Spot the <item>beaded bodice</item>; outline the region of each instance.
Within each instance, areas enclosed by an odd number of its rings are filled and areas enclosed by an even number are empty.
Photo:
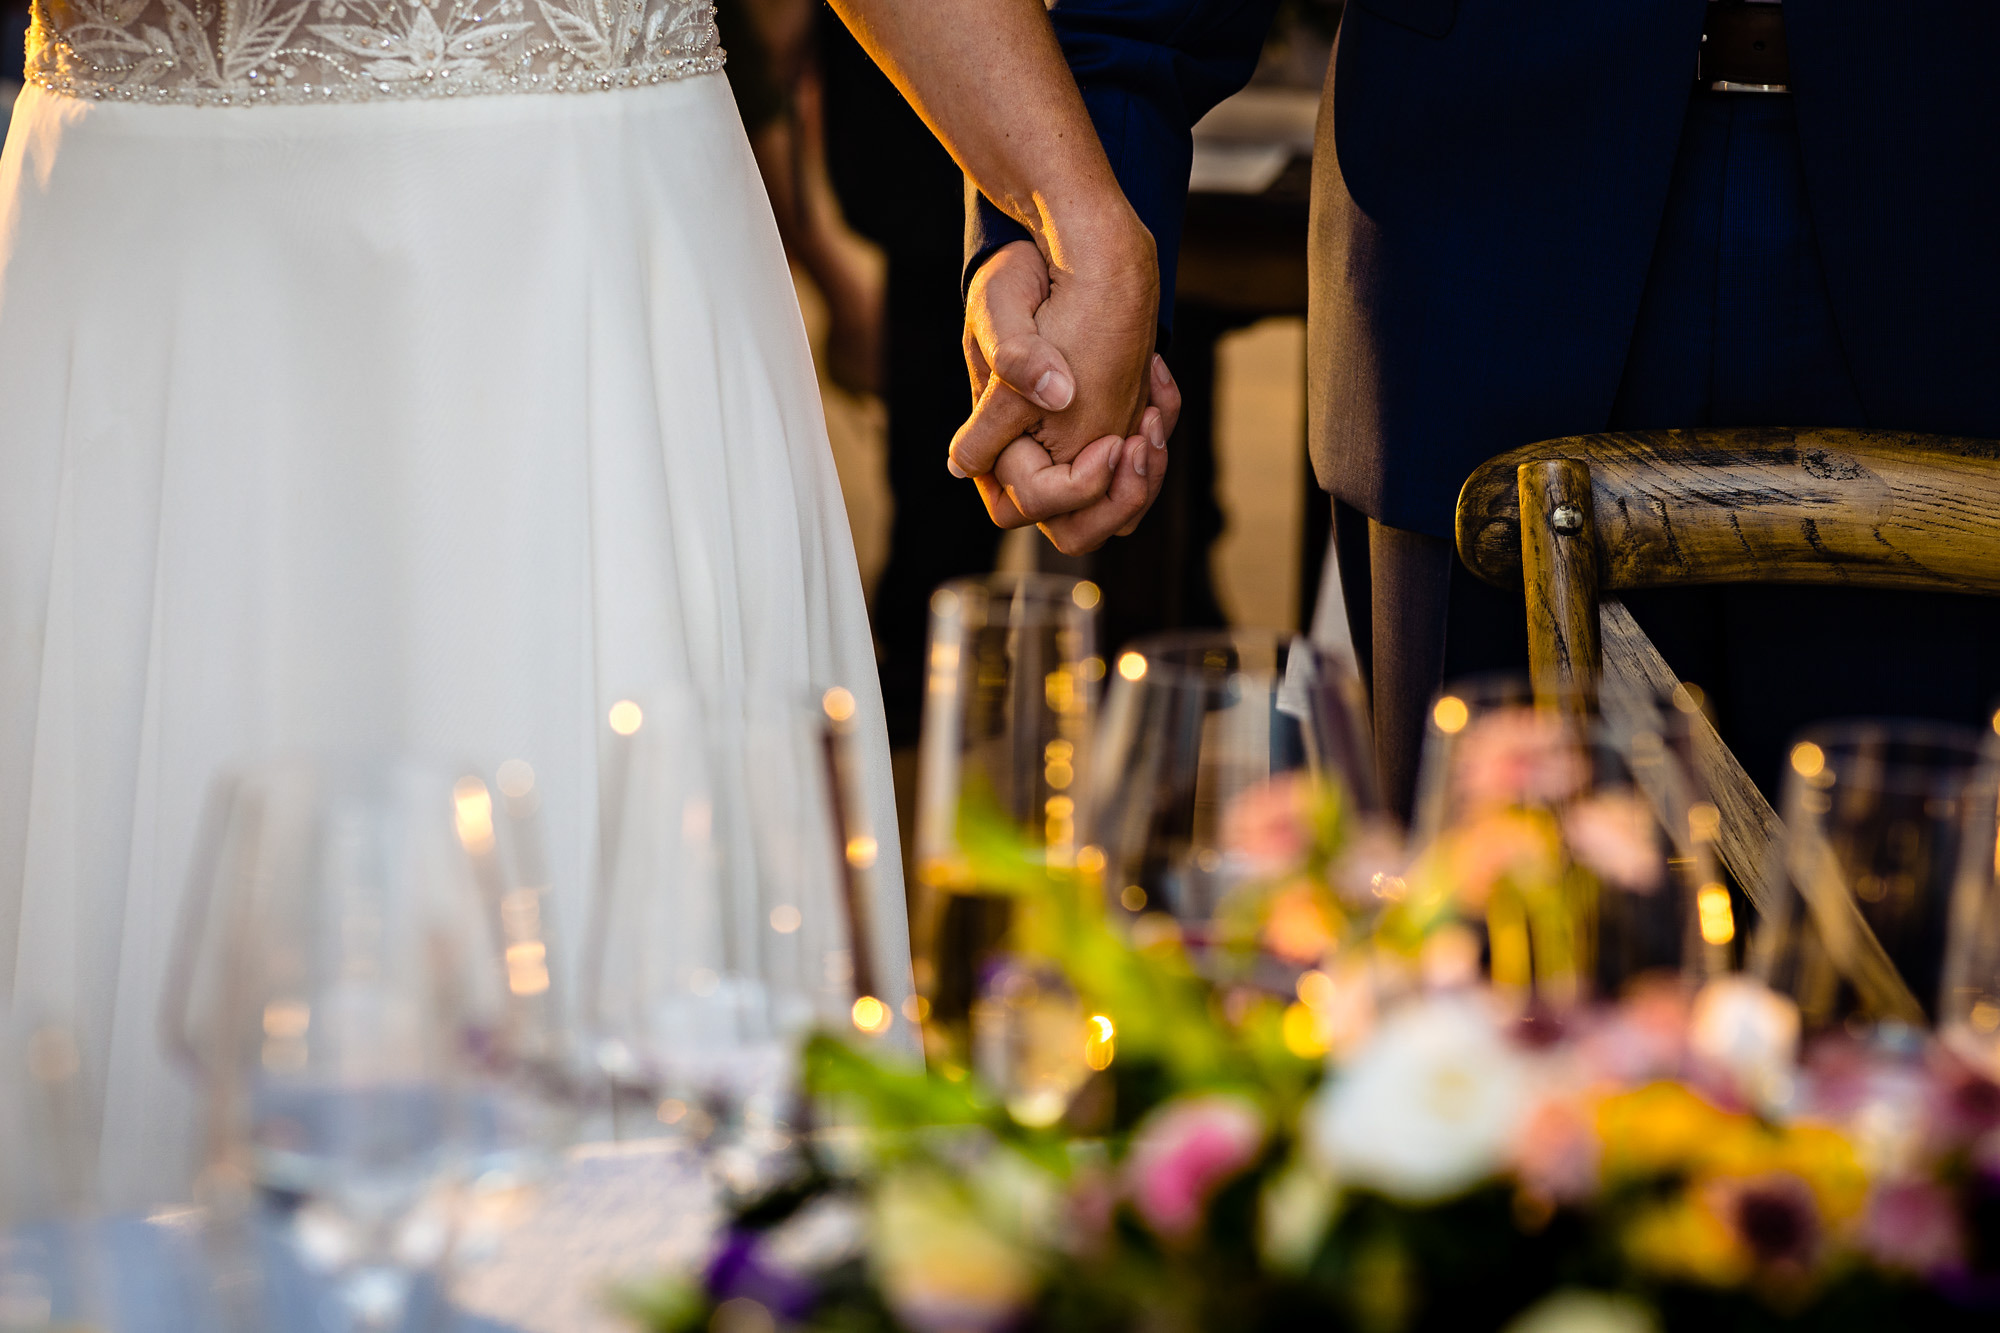
[[[724,65],[709,0],[35,0],[26,67],[28,80],[56,93],[89,98],[218,106],[313,103],[539,91],[588,91],[653,83],[718,70]]]

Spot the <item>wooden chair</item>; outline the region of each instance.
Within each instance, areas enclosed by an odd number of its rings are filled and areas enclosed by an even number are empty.
[[[1474,472],[1460,494],[1456,524],[1458,552],[1473,573],[1497,586],[1526,587],[1532,675],[1539,695],[1618,717],[1639,718],[1680,682],[1614,593],[1628,589],[1745,582],[1837,585],[2000,594],[2000,441],[1856,430],[1706,429],[1576,436],[1534,444],[1493,458]],[[1738,882],[1761,909],[1774,900],[1764,851],[1782,828],[1770,805],[1704,719],[1696,737],[1699,774],[1723,817],[1718,850]]]

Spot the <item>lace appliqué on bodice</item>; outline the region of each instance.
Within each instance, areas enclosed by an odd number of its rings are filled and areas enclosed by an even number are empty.
[[[316,103],[544,91],[590,91],[655,83],[719,70],[724,66],[709,0],[35,0],[26,66],[27,80],[56,93],[87,98],[219,106]]]

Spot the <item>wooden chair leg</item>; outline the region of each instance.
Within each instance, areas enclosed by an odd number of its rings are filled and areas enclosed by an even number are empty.
[[[1539,700],[1582,711],[1595,710],[1601,663],[1598,615],[1598,541],[1594,521],[1589,464],[1579,460],[1559,458],[1523,462],[1517,470],[1523,572],[1526,597],[1531,671]]]

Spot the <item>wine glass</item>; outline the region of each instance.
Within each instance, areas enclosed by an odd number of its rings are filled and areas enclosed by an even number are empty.
[[[941,1059],[964,1061],[980,970],[1002,947],[1012,915],[1003,886],[990,881],[995,868],[978,853],[982,842],[1011,841],[1030,858],[1055,869],[1092,859],[1078,837],[1097,685],[1105,671],[1096,649],[1097,585],[1052,575],[996,575],[948,582],[933,595],[915,830],[917,979],[927,1007],[926,1044]]]
[[[24,1009],[0,1014],[0,1329],[41,1333],[109,1327],[108,1275],[98,1241],[91,1186],[90,1147],[85,1131],[86,1077],[72,1032],[64,1022],[31,1020]]]
[[[1338,787],[1350,811],[1372,820],[1381,811],[1359,682],[1351,663],[1299,637],[1275,631],[1239,630],[1169,634],[1139,641],[1119,656],[1101,730],[1091,818],[1092,842],[1102,850],[1106,886],[1128,912],[1163,911],[1196,929],[1209,920],[1230,891],[1259,872],[1227,837],[1229,814],[1239,801],[1286,775],[1303,775]]]
[[[1448,687],[1434,705],[1424,781],[1423,843],[1407,881],[1424,905],[1415,918],[1473,923],[1495,990],[1556,1013],[1583,1001],[1614,998],[1648,978],[1684,983],[1729,971],[1740,912],[1720,873],[1716,852],[1721,820],[1688,761],[1692,740],[1688,712],[1665,699],[1609,722],[1538,704],[1524,682],[1489,677]]]
[[[1839,1027],[1892,1042],[1930,1026],[1939,997],[1952,892],[1969,831],[1967,802],[1983,790],[1979,742],[1969,730],[1935,723],[1896,720],[1836,722],[1806,730],[1791,749],[1782,798],[1786,835],[1781,852],[1788,892],[1774,908],[1758,938],[1754,968],[1767,983],[1796,1000],[1808,1035]]]
[[[1492,673],[1451,681],[1440,691],[1426,717],[1425,736],[1419,771],[1419,782],[1413,817],[1413,835],[1418,843],[1427,843],[1456,818],[1458,805],[1451,778],[1460,768],[1456,755],[1475,722],[1496,713],[1514,714],[1538,708],[1534,687],[1524,674]]]
[[[283,760],[219,783],[182,926],[168,1013],[170,1038],[206,1085],[208,1149],[202,1189],[224,1222],[252,1223],[280,1237],[286,1254],[333,1288],[322,1321],[339,1330],[431,1326],[444,1318],[440,1281],[465,1187],[485,1156],[506,1150],[505,1086],[523,1060],[548,1056],[552,1044],[550,959],[539,929],[500,868],[504,827],[484,778],[449,776],[401,762]]]
[[[1949,1046],[1992,1079],[2000,1082],[2000,738],[2000,714],[1995,715],[1993,733],[1983,738],[1984,762],[1967,786],[1961,805],[1964,821],[1958,865],[1954,886],[1938,1015],[1940,1035]]]
[[[972,1012],[973,1064],[987,1087],[996,1090],[1017,1122],[1033,1127],[1048,1127],[1061,1118],[1094,1069],[1104,1069],[1109,1059],[1092,1057],[1093,1052],[1108,1053],[1107,1038],[1094,1024],[1109,1024],[1109,1019],[1087,1018],[1079,997],[1059,970],[1021,957],[999,957],[986,964]]]
[[[667,1125],[701,1140],[714,1127],[713,1108],[736,1103],[774,1075],[778,1054],[756,956],[755,903],[730,902],[724,890],[710,738],[696,700],[684,690],[664,688],[615,703],[607,714],[596,895],[585,968],[588,1020],[598,1063],[612,1081],[614,1134],[622,1139]]]
[[[793,1121],[792,1045],[809,1028],[848,1021],[857,963],[849,942],[843,866],[861,876],[877,853],[837,832],[821,710],[777,692],[753,692],[729,708],[703,709],[686,690],[665,688],[615,704],[608,716],[597,897],[586,966],[586,999],[598,1063],[612,1084],[615,1135],[624,1139],[672,1132],[695,1140],[731,1187],[752,1188],[789,1146]],[[852,713],[852,695],[829,690],[832,701]]]

